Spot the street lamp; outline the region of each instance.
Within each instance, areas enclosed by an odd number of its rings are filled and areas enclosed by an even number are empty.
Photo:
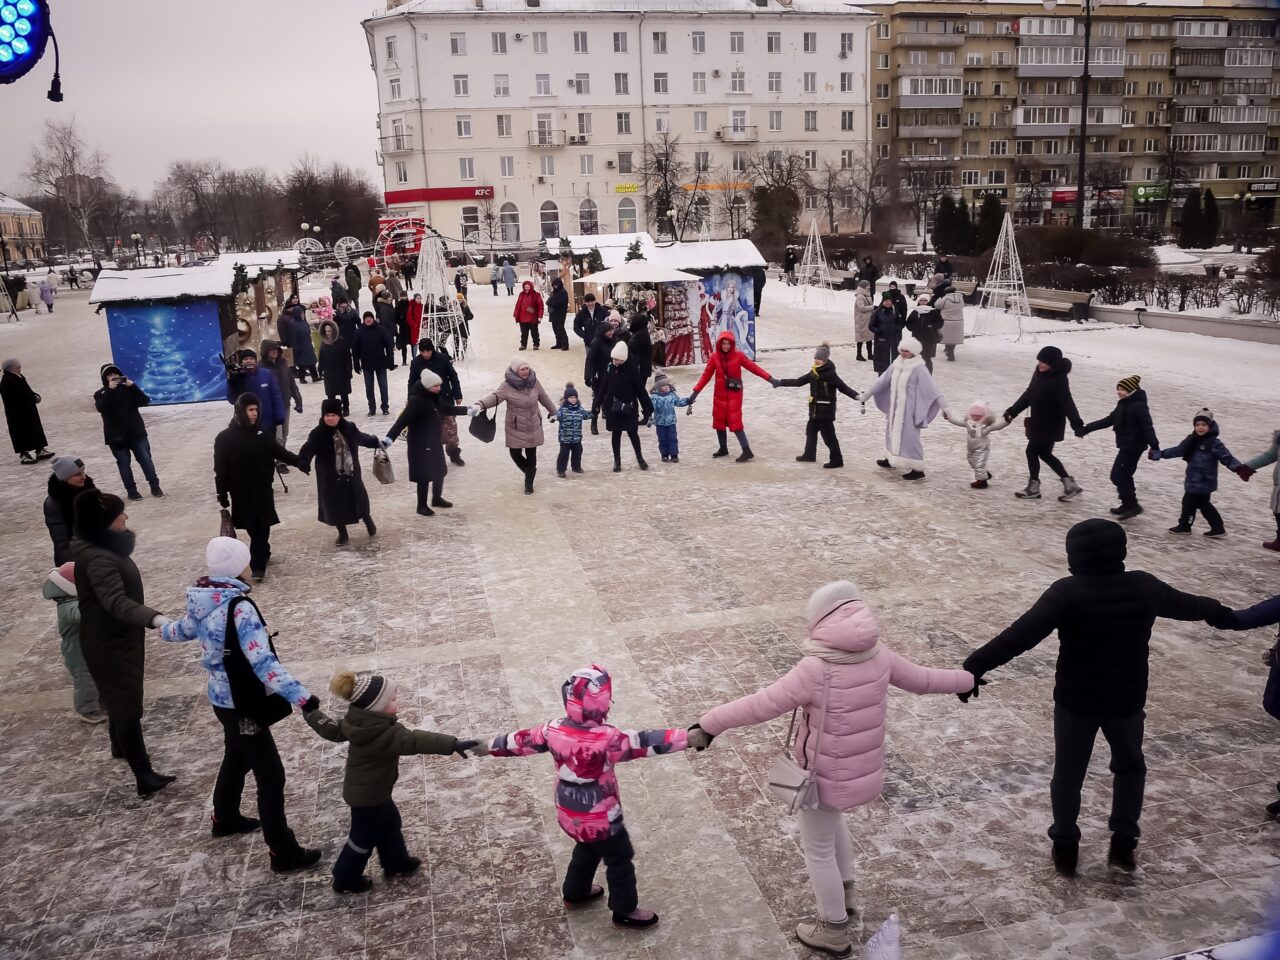
[[[678,239],[676,229],[676,225],[675,221],[676,211],[675,209],[668,209],[666,212],[666,218],[668,219],[669,227],[673,239]]]
[[[141,234],[137,232],[133,232],[129,237],[133,242],[135,249],[136,264],[139,268],[143,266],[143,260],[141,242],[143,238]]]
[[[1080,0],[1084,18],[1084,44],[1081,80],[1082,89],[1081,96],[1080,121],[1078,131],[1078,158],[1075,226],[1083,230],[1085,217],[1086,160],[1089,88],[1090,72],[1091,21],[1093,0]],[[1056,8],[1058,0],[1041,0],[1045,10],[1051,13]]]
[[[9,273],[9,260],[7,248],[7,240],[1,231],[0,233],[0,253],[3,257],[3,268],[6,275]]]

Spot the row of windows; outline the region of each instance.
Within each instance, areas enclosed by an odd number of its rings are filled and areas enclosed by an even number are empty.
[[[550,146],[556,143],[553,115],[549,113],[537,113],[535,117],[536,129],[545,136],[539,145]],[[736,109],[729,111],[726,125],[730,133],[745,133],[749,131],[749,111]],[[455,115],[455,133],[458,138],[466,139],[474,137],[473,115],[469,114]],[[514,137],[513,114],[495,114],[496,136],[504,139]],[[580,111],[576,116],[576,136],[588,137],[594,133],[593,113]],[[801,112],[802,127],[805,132],[819,132],[818,110],[805,110]],[[616,132],[621,135],[632,135],[631,111],[615,113]],[[693,133],[709,133],[709,111],[693,111]],[[392,135],[396,149],[405,149],[408,142],[401,120],[392,120]],[[768,131],[783,132],[784,110],[768,110]],[[840,116],[840,130],[845,131],[857,130],[855,110],[843,110]],[[655,130],[660,133],[670,129],[670,113],[663,111],[655,112]]]
[[[1276,22],[1271,20],[1203,21],[1180,21],[1175,22],[1174,34],[1179,37],[1223,37],[1230,36],[1266,38],[1276,36]],[[1083,22],[1076,22],[1071,18],[1022,17],[1016,32],[1025,35],[1068,36],[1083,33]],[[905,21],[905,29],[914,33],[964,33],[970,35],[980,35],[988,33],[984,20],[970,18],[963,21],[947,19],[932,21],[914,19]],[[1152,37],[1159,38],[1170,36],[1170,23],[1125,21],[1123,25],[1123,35],[1128,38]],[[1095,20],[1092,27],[1093,35],[1101,37],[1117,37],[1120,33],[1120,22],[1110,19]],[[996,35],[1010,35],[1016,31],[1011,21],[994,21],[991,32]],[[888,39],[891,35],[891,25],[887,22],[877,23],[877,39]],[[900,29],[904,21],[898,21]]]
[[[468,34],[464,32],[450,32],[449,37],[451,56],[464,56],[468,55]],[[743,31],[729,31],[728,53],[745,54],[747,46],[747,33]],[[507,32],[490,32],[490,53],[505,56],[509,51]],[[530,33],[533,53],[546,54],[550,53],[549,33],[542,31]],[[654,31],[650,34],[653,54],[665,54],[669,52],[668,31]],[[630,36],[625,30],[612,33],[612,54],[625,54],[629,52]],[[572,47],[575,54],[590,54],[588,31],[572,31]],[[765,34],[767,54],[780,54],[784,53],[782,32],[770,31]],[[707,53],[707,35],[705,31],[692,31],[689,35],[693,55]],[[801,33],[801,47],[804,53],[818,53],[818,31],[809,31]],[[851,52],[855,46],[855,34],[851,32],[840,33],[840,48],[842,52]],[[397,59],[398,40],[395,36],[386,37],[386,60]],[[513,38],[518,41],[524,35],[516,34]]]
[[[578,202],[576,213],[576,230],[566,222],[566,230],[561,230],[561,212],[556,202],[549,200],[542,203],[539,209],[539,237],[550,241],[566,233],[593,235],[601,233],[600,205],[589,197]],[[516,243],[521,241],[521,219],[518,205],[507,201],[499,209],[496,223],[492,225],[497,236],[502,242]],[[634,199],[627,197],[618,201],[616,207],[616,228],[611,224],[608,232],[633,233],[638,229],[637,205]],[[461,225],[464,237],[482,232],[482,210],[479,206],[467,205],[461,209]]]

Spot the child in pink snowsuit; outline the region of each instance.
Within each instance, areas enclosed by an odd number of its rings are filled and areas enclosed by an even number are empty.
[[[566,906],[573,908],[603,896],[603,887],[591,883],[601,859],[605,864],[613,922],[618,927],[646,928],[659,922],[656,913],[639,909],[632,848],[623,820],[614,766],[623,761],[706,746],[710,740],[699,730],[668,729],[624,731],[605,722],[611,705],[611,677],[604,668],[594,664],[574,672],[560,688],[567,716],[540,726],[494,737],[489,748],[490,756],[509,757],[551,752],[558,774],[555,796],[558,824],[576,843],[562,889]]]

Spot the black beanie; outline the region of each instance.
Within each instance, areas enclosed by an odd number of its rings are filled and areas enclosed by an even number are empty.
[[[91,541],[99,539],[117,518],[124,513],[125,505],[121,498],[95,488],[88,488],[78,494],[73,502],[74,524],[74,532],[77,537]]]
[[[1097,518],[1093,518],[1078,523],[1071,527],[1066,536],[1066,549],[1069,569],[1074,574],[1113,574],[1123,572],[1125,558],[1127,554],[1127,536],[1122,526],[1114,521]]]
[[[342,415],[342,405],[340,400],[336,398],[327,398],[321,402],[321,412],[322,416],[332,414]]]
[[[1051,365],[1060,361],[1063,357],[1062,351],[1058,347],[1051,345],[1047,345],[1038,352],[1036,357],[1038,361]]]

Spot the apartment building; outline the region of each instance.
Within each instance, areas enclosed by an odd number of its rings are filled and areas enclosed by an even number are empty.
[[[3,261],[6,266],[11,262],[43,258],[46,254],[43,215],[33,208],[7,195],[0,193],[0,251],[3,255]]]
[[[641,171],[648,147],[678,136],[680,157],[689,169],[681,187],[699,194],[687,230],[698,231],[704,219],[711,236],[730,236],[748,223],[746,169],[756,152],[795,151],[808,169],[849,168],[870,153],[869,49],[875,15],[839,0],[416,0],[398,3],[363,23],[379,92],[380,162],[384,169],[386,203],[392,215],[423,216],[445,235],[529,244],[573,234],[671,230],[664,211],[646,210]],[[817,212],[815,192],[804,201]]]
[[[874,151],[886,168],[881,175],[903,184],[903,195],[925,209],[923,231],[928,232],[928,211],[944,192],[978,205],[989,194],[998,197],[1020,223],[1071,223],[1077,199],[1084,24],[1079,4],[1058,3],[1051,13],[1042,3],[903,0],[886,4],[863,4],[882,15],[874,30],[871,73]],[[1278,7],[1267,0],[1206,0],[1202,2],[1123,2],[1094,5],[1089,64],[1091,77],[1086,133],[1086,218],[1093,227],[1161,221],[1176,213],[1189,190],[1212,188],[1226,222],[1246,212],[1274,225],[1280,165],[1280,61],[1276,58]],[[1171,196],[1161,169],[1171,162],[1184,171]],[[908,234],[921,228],[908,217],[898,228]]]

